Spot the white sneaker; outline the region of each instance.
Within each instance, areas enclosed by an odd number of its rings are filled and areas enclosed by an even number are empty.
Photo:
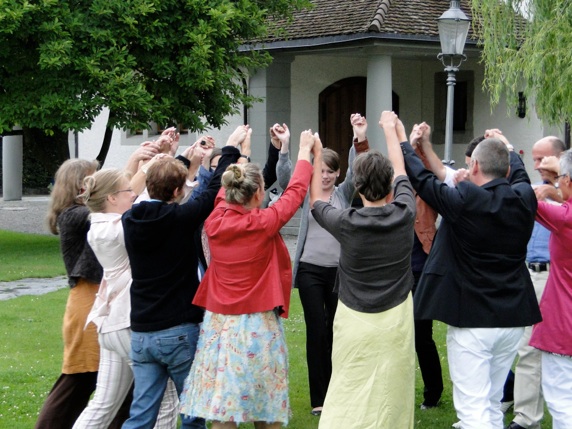
[[[500,409],[503,414],[507,414],[506,413],[514,404],[514,400],[511,401],[501,402]]]
[[[453,428],[457,429],[461,429],[461,422],[459,421],[453,424],[452,425]]]

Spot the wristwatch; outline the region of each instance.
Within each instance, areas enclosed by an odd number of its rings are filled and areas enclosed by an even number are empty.
[[[240,158],[244,158],[248,161],[246,162],[251,162],[251,160],[249,156],[242,154],[241,153]]]

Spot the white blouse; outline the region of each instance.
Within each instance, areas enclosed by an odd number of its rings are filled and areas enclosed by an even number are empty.
[[[87,319],[87,323],[94,322],[100,333],[106,333],[130,327],[130,286],[132,282],[132,275],[124,240],[124,235],[121,220],[121,214],[113,213],[93,213],[90,218],[91,226],[88,235],[88,241],[104,271],[103,278],[93,307]]]

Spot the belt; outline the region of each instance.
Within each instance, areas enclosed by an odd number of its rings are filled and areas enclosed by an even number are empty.
[[[528,264],[528,268],[533,271],[538,273],[541,272],[548,271],[549,266],[549,262],[529,262]]]

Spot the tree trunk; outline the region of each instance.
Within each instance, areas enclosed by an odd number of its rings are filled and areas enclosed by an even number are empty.
[[[99,161],[101,169],[105,162],[110,147],[113,131],[113,126],[109,124],[113,123],[112,119],[114,118],[113,112],[110,110],[102,145],[102,146],[98,155],[96,158]]]
[[[25,188],[48,192],[48,187],[53,181],[55,173],[61,164],[70,157],[68,139],[68,132],[59,129],[53,130],[53,135],[47,135],[44,130],[36,128],[23,128],[23,187]]]

